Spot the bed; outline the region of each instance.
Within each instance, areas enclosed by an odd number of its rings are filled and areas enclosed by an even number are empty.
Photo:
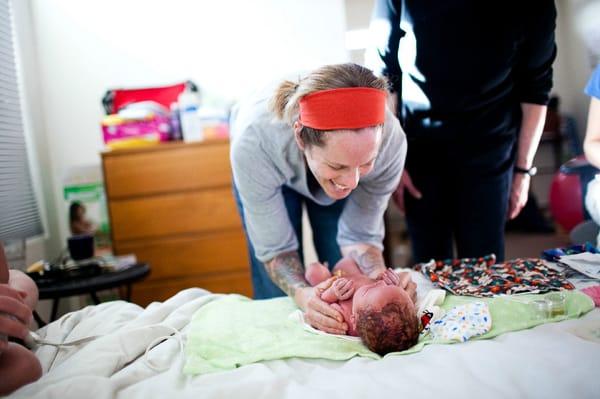
[[[504,334],[491,339],[448,345],[430,345],[411,355],[396,355],[377,360],[361,357],[354,357],[346,361],[295,358],[259,362],[226,371],[188,377],[182,373],[185,361],[183,345],[192,317],[197,310],[222,297],[197,288],[182,291],[165,302],[153,303],[144,309],[134,304],[118,301],[88,307],[68,314],[36,332],[42,339],[54,342],[67,342],[89,337],[88,341],[68,347],[39,346],[36,351],[45,373],[39,381],[22,388],[10,396],[16,398],[53,397],[68,398],[147,398],[151,397],[212,398],[246,397],[257,398],[360,398],[364,397],[425,398],[437,397],[536,398],[600,398],[600,349],[599,336],[582,338],[582,331],[600,333],[600,310],[595,308],[580,318],[545,324],[529,329]],[[433,286],[428,281],[415,273],[421,295]]]

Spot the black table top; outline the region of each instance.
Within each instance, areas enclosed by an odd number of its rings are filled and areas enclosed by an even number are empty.
[[[52,282],[46,282],[38,284],[39,294],[39,299],[51,299],[86,294],[93,292],[117,287],[138,281],[146,277],[150,272],[150,268],[148,264],[140,263],[132,266],[124,270],[115,272],[107,271],[95,276],[87,277],[75,277]]]

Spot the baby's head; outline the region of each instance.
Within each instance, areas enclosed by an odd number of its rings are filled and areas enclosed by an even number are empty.
[[[392,285],[387,285],[382,281],[360,287],[354,295],[351,323],[355,324],[355,328],[365,345],[372,351],[382,355],[393,352],[406,350],[416,344],[419,336],[419,324],[414,303],[403,288]]]

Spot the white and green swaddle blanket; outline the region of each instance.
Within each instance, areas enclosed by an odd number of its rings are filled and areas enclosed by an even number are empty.
[[[370,351],[358,340],[346,340],[330,334],[316,334],[306,330],[298,320],[288,317],[298,309],[288,297],[265,300],[254,300],[238,295],[227,295],[200,308],[192,318],[185,349],[186,359],[184,373],[191,375],[227,370],[260,361],[290,358],[294,357],[337,360],[346,360],[358,355],[379,360],[380,356]],[[461,320],[465,313],[473,315],[472,309],[478,310],[481,318],[489,314],[491,318],[488,330],[480,335],[472,334],[471,339],[488,339],[510,331],[515,331],[533,327],[540,324],[579,317],[593,309],[593,301],[587,296],[577,291],[566,291],[566,308],[564,314],[542,319],[533,314],[531,303],[545,295],[526,295],[511,297],[478,298],[448,295],[441,307],[445,315],[433,321],[429,334],[422,334],[417,344],[408,350],[386,355],[390,356],[419,352],[425,345],[454,343],[464,341],[462,333],[451,334],[449,328],[442,328],[443,333],[434,333],[436,322],[464,324],[467,331],[474,332],[469,327],[471,321]],[[474,324],[482,328],[480,321]]]

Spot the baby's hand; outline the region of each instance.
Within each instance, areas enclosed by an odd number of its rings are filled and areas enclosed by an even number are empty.
[[[343,277],[337,279],[333,284],[333,289],[336,296],[339,300],[347,300],[353,296],[355,290],[353,281]]]
[[[385,271],[380,274],[377,278],[377,280],[382,280],[387,284],[385,285],[400,286],[401,281],[397,273],[394,272],[391,268],[387,268]]]

